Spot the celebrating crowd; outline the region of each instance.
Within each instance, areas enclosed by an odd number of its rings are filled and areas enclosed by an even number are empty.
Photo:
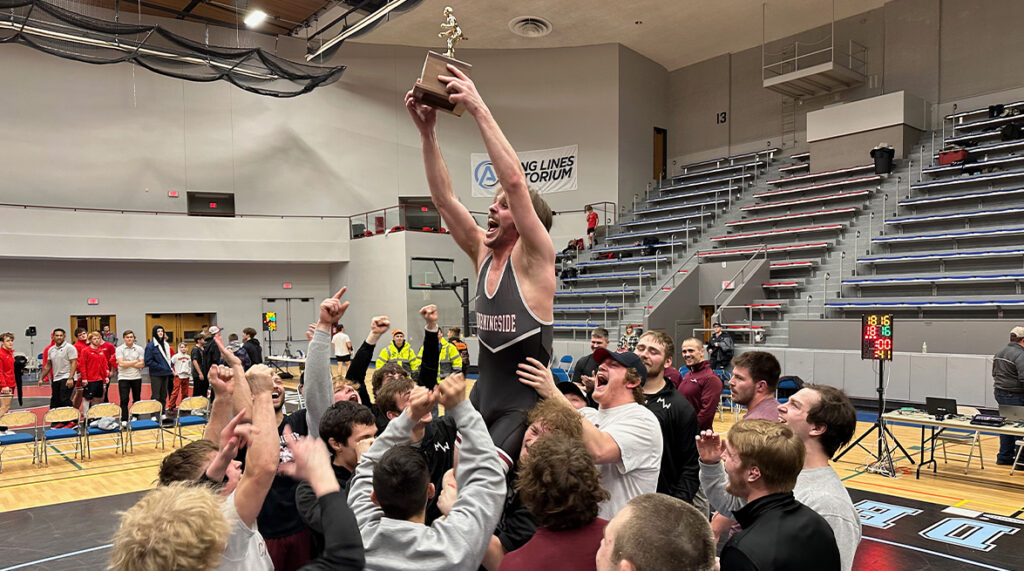
[[[129,421],[128,400],[140,398],[141,370],[148,369],[154,396],[172,414],[190,388],[213,397],[204,436],[171,453],[160,464],[159,485],[123,514],[113,541],[111,568],[118,570],[466,569],[539,569],[850,570],[860,537],[859,517],[828,459],[853,435],[857,416],[843,392],[824,385],[806,385],[782,405],[774,398],[781,370],[772,354],[751,350],[734,359],[728,384],[734,401],[749,412],[724,435],[712,430],[723,384],[719,372],[732,357],[732,340],[716,331],[707,361],[702,339],[675,341],[663,331],[629,331],[618,352],[608,349],[608,331],[595,331],[590,354],[581,359],[571,381],[556,383],[550,368],[555,280],[550,208],[527,184],[519,160],[471,80],[451,65],[443,76],[451,102],[463,105],[476,122],[500,184],[482,229],[455,195],[436,132],[436,111],[407,94],[406,106],[419,133],[430,196],[456,242],[477,268],[478,377],[467,395],[465,344],[442,336],[435,305],[422,307],[423,332],[392,330],[388,316],[374,316],[358,349],[338,325],[349,306],[344,288],[320,304],[317,322],[311,326],[303,385],[306,407],[286,414],[284,383],[261,359],[253,330],[244,331],[245,343],[225,343],[218,331],[198,336],[193,351],[173,350],[160,326],[140,348],[130,330],[119,347],[100,332],[75,332],[75,345],[56,329],[41,374],[52,377],[53,407],[102,403],[112,372],[117,371],[123,421]],[[422,350],[414,352],[408,340],[423,334]],[[391,338],[374,359],[378,343],[391,330]],[[678,349],[686,374],[672,366]]]

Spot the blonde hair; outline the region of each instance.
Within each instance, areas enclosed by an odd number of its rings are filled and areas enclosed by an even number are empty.
[[[88,333],[87,337],[88,341],[95,337],[102,337],[99,331],[93,331]]]
[[[756,466],[767,489],[772,493],[793,491],[797,478],[803,467],[806,451],[803,443],[787,425],[781,423],[760,419],[740,420],[727,433],[728,442],[736,452],[744,469]]]
[[[191,485],[180,482],[154,489],[128,510],[122,513],[119,527],[114,536],[110,562],[111,569],[118,571],[149,571],[180,570],[203,571],[215,568],[220,564],[230,530],[226,517],[221,510],[223,499],[208,487]]]

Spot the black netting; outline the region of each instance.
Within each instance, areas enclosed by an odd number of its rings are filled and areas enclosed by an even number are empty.
[[[117,23],[87,16],[38,0],[0,0],[0,43],[17,42],[56,56],[94,64],[106,64],[132,61],[154,72],[181,79],[204,82],[225,80],[245,90],[264,95],[279,97],[293,97],[338,80],[346,67],[324,67],[289,61],[258,48],[246,49],[207,45],[172,33],[160,27]]]

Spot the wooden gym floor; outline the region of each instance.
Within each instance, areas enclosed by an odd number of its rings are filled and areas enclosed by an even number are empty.
[[[855,569],[1017,569],[1017,555],[1024,546],[1024,534],[1017,531],[1024,523],[1024,470],[1010,476],[1008,467],[994,465],[999,437],[984,434],[982,444],[985,468],[975,459],[965,475],[963,461],[938,462],[938,474],[927,468],[917,480],[910,462],[901,458],[895,463],[899,472],[894,479],[870,472],[866,466],[873,460],[865,450],[855,449],[833,464],[860,509],[901,510],[877,529],[866,524]],[[110,535],[117,526],[116,512],[130,506],[142,492],[154,487],[160,460],[178,446],[166,432],[166,451],[150,445],[136,446],[135,453],[123,456],[113,449],[95,450],[102,443],[94,441],[92,459],[75,458],[69,445],[50,444],[49,466],[34,466],[30,460],[11,460],[18,450],[6,450],[0,480],[0,533],[21,538],[17,544],[7,544],[8,555],[0,559],[0,571],[19,569],[71,569],[103,567]],[[969,549],[935,538],[935,526],[954,525],[964,515],[983,528],[958,528],[953,535],[976,537],[992,528],[1005,527],[1000,533],[993,532],[979,546]],[[921,430],[910,426],[890,425],[897,439],[917,457]],[[715,420],[715,429],[724,432],[733,424],[733,415],[727,410],[722,420]],[[872,418],[862,413],[857,435],[870,428]],[[188,438],[201,438],[200,428],[186,432]],[[42,526],[37,533],[26,533],[31,528]],[[290,390],[290,402],[297,400]]]

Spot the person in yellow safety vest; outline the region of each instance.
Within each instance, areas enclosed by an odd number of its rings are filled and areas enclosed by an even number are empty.
[[[376,361],[376,368],[380,369],[387,363],[393,362],[398,364],[411,373],[419,368],[420,360],[415,351],[405,340],[405,333],[401,330],[395,330],[393,333],[393,341],[389,346],[382,350]]]
[[[437,332],[440,345],[437,381],[440,382],[453,373],[462,371],[462,358],[458,349],[444,337],[440,329]],[[417,361],[417,371],[421,362],[423,353],[422,347],[419,351]]]

